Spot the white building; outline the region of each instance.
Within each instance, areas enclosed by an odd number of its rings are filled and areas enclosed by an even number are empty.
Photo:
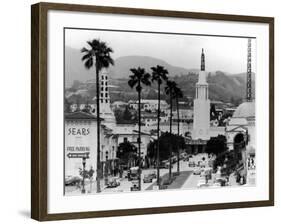
[[[128,141],[135,145],[137,148],[138,146],[138,126],[134,124],[134,125],[125,124],[123,125],[119,125],[118,123],[114,129],[114,133],[117,137],[117,145],[119,145],[121,143]],[[141,136],[141,156],[144,158],[147,154],[147,147],[151,139],[151,137],[149,133],[145,133],[144,131],[146,130],[143,130]]]
[[[230,119],[226,127],[227,138],[227,142],[229,150],[234,150],[235,143],[237,143],[239,136],[243,137],[244,140],[248,142],[247,144],[247,148],[252,150],[256,148],[255,143],[255,103],[254,101],[252,102],[245,102],[238,106],[233,115]]]
[[[82,112],[75,112],[73,113],[65,114],[65,172],[65,176],[71,175],[72,176],[79,176],[79,168],[83,169],[82,158],[75,158],[87,153],[89,157],[86,161],[86,169],[90,169],[92,167],[94,171],[94,178],[96,178],[97,162],[97,120],[95,116]]]
[[[185,104],[179,104],[179,121],[182,123],[189,123],[193,121],[193,108]],[[178,118],[178,116],[176,108],[175,108],[172,113],[173,115],[173,122],[177,122]]]
[[[157,118],[157,113],[153,113],[143,112],[141,115],[141,122],[142,122],[144,126],[148,127],[153,125],[157,123],[158,119]]]
[[[205,61],[205,57],[203,49],[202,48],[201,61],[201,69],[199,72],[199,76],[198,81],[196,85],[196,92],[194,102],[194,113],[193,134],[193,139],[197,139],[208,140],[210,137],[209,131],[210,127],[210,102],[208,94],[208,84],[206,81]]]
[[[141,99],[141,110],[143,111],[147,111],[156,112],[158,109],[158,100],[150,99]],[[160,107],[161,111],[165,111],[169,106],[169,104],[164,100],[160,100]],[[130,107],[136,109],[134,110],[138,110],[138,101],[132,100],[131,99],[128,103]]]
[[[76,112],[70,113],[65,114],[65,175],[79,176],[79,168],[83,168],[81,155],[82,156],[87,153],[89,158],[86,159],[86,164],[85,168],[88,170],[92,167],[94,171],[94,179],[96,178],[97,162],[97,120],[96,116],[80,111]],[[100,134],[100,159],[102,166],[107,161],[110,167],[110,168],[114,168],[115,163],[116,159],[116,154],[118,145],[117,136],[113,134],[113,130],[108,128],[104,125],[101,125]]]

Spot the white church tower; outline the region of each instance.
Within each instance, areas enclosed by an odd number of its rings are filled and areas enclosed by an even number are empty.
[[[111,128],[112,128],[116,123],[114,114],[110,106],[110,99],[108,81],[108,71],[106,68],[102,68],[102,69],[100,73],[100,115],[104,120],[104,122],[102,122]]]
[[[211,137],[209,136],[210,122],[210,102],[208,94],[208,84],[206,81],[205,62],[205,58],[204,51],[202,48],[201,61],[201,68],[199,72],[199,76],[198,81],[196,85],[196,92],[194,102],[194,111],[193,132],[193,139],[198,139],[207,140]]]

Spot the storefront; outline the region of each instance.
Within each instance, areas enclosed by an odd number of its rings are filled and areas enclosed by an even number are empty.
[[[83,168],[83,157],[85,162],[85,169],[88,170],[92,168],[94,170],[93,179],[97,178],[96,177],[97,163],[97,120],[95,116],[86,113],[79,111],[81,112],[77,112],[65,114],[65,149],[64,153],[65,163],[65,176],[79,176],[79,170]]]

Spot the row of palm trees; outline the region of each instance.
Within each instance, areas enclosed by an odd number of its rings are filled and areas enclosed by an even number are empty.
[[[172,133],[172,110],[173,100],[176,99],[178,122],[178,136],[179,134],[179,116],[178,99],[184,97],[181,90],[174,81],[168,80],[168,71],[162,66],[157,65],[157,66],[151,68],[151,74],[147,73],[144,68],[133,68],[129,70],[133,73],[129,78],[128,84],[131,88],[135,88],[138,94],[138,150],[139,162],[141,157],[141,93],[143,86],[150,86],[152,82],[157,82],[158,92],[157,137],[157,182],[158,186],[160,185],[159,158],[159,150],[160,118],[160,96],[160,89],[161,85],[165,82],[166,84],[165,91],[170,97],[170,133]],[[111,56],[113,52],[112,48],[108,47],[106,43],[98,39],[94,39],[91,41],[87,41],[87,46],[81,49],[82,56],[82,60],[86,69],[95,68],[96,84],[96,90],[97,114],[96,112],[97,120],[97,188],[97,193],[101,192],[100,181],[101,176],[100,149],[100,98],[99,75],[102,68],[107,68],[111,65],[114,65],[114,61]],[[171,154],[171,149],[170,151],[170,161],[169,176],[171,179]],[[178,172],[179,170],[179,152],[178,154]],[[141,181],[139,177],[139,186],[141,186]]]
[[[177,83],[168,79],[168,71],[162,66],[158,65],[154,67],[151,67],[151,74],[147,73],[144,68],[133,68],[129,70],[133,73],[129,78],[128,84],[131,88],[135,88],[138,94],[138,131],[139,135],[138,140],[138,147],[139,159],[141,155],[141,146],[140,148],[141,140],[141,93],[143,86],[150,86],[153,81],[157,84],[158,92],[158,100],[157,121],[157,184],[160,185],[159,154],[160,120],[160,114],[161,110],[160,105],[161,96],[160,93],[161,85],[166,82],[165,90],[165,94],[169,95],[170,101],[170,134],[172,134],[172,118],[173,100],[175,99],[178,105],[178,99],[183,97],[182,91],[177,85]],[[172,142],[170,141],[169,174],[170,181],[172,177]],[[180,134],[179,127],[179,109],[177,104],[178,128],[178,135]],[[178,165],[177,169],[179,173],[179,147],[178,150]],[[141,183],[139,177],[139,185]]]

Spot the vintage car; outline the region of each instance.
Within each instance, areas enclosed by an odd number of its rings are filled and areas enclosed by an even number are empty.
[[[169,161],[165,163],[165,168],[168,169],[170,168],[170,162]],[[173,163],[171,163],[171,167],[173,168]]]
[[[107,186],[107,188],[114,188],[120,186],[120,183],[118,179],[116,178],[112,178],[110,179],[109,180]]]
[[[200,168],[196,168],[195,170],[194,168],[193,175],[201,175],[202,169]]]
[[[152,183],[153,179],[153,178],[150,174],[146,174],[145,176],[144,174],[143,183]]]
[[[78,177],[79,176],[74,176],[68,175],[67,177],[66,175],[65,182],[65,186],[73,186],[81,183],[82,182],[82,178]]]
[[[157,178],[157,176],[156,171],[152,171],[148,174],[151,175],[153,179]]]
[[[129,189],[132,191],[139,191],[140,189],[139,182],[135,180],[131,182],[132,184],[131,188]]]
[[[190,161],[188,164],[189,167],[195,167],[196,165],[194,161]]]
[[[128,179],[129,181],[134,180],[138,180],[140,178],[141,172],[140,168],[138,167],[131,167],[128,172]]]

